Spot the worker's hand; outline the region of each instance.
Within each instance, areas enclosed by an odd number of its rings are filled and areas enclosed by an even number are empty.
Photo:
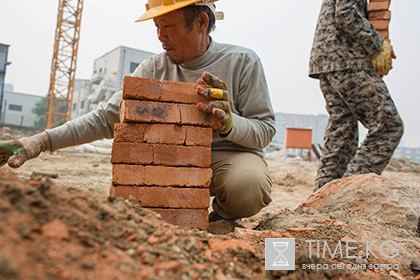
[[[11,167],[15,168],[19,167],[26,161],[33,158],[37,157],[40,153],[44,151],[51,150],[51,146],[50,139],[47,133],[45,131],[30,137],[23,137],[19,139],[7,141],[6,143],[0,143],[0,167],[7,163]]]
[[[229,96],[226,84],[217,77],[205,71],[201,76],[202,77],[196,81],[198,85],[196,91],[200,95],[209,98],[209,102],[201,102],[197,104],[198,109],[212,114],[220,123],[219,125],[212,127],[216,130],[220,133],[218,134],[224,135],[228,134],[231,130],[233,126],[233,118],[231,110],[231,105]]]
[[[396,56],[391,45],[385,40],[384,41],[384,42],[380,48],[380,50],[371,57],[371,60],[374,67],[380,76],[384,76],[387,75],[392,68],[392,59],[396,59]]]

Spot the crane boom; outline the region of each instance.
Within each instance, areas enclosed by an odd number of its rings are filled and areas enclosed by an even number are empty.
[[[71,119],[72,105],[78,49],[81,22],[83,7],[83,0],[59,0],[57,23],[54,46],[54,51],[52,61],[50,79],[50,83],[47,102],[46,121],[46,128],[52,128],[58,126]]]

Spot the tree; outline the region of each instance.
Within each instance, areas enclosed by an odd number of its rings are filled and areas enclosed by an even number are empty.
[[[38,129],[44,129],[45,127],[46,111],[47,97],[43,97],[35,106],[32,110],[33,113],[36,114],[37,117],[35,123],[34,122],[34,127]]]

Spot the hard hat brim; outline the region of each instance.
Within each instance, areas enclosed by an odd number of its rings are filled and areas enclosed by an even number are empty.
[[[143,21],[163,15],[168,13],[182,8],[188,6],[197,2],[199,2],[199,0],[190,0],[188,1],[184,1],[180,2],[167,6],[160,6],[151,8],[145,12],[142,16],[135,20],[135,22],[139,22]]]

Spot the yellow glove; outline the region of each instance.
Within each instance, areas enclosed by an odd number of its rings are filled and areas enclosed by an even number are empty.
[[[384,40],[384,41],[378,52],[372,55],[371,60],[373,65],[375,69],[378,73],[379,75],[383,76],[387,75],[392,68],[392,59],[395,59],[396,57],[392,47],[388,42]]]
[[[197,82],[198,85],[196,91],[200,95],[208,98],[212,100],[210,101],[197,104],[199,110],[213,114],[218,121],[219,119],[220,125],[213,127],[213,129],[217,130],[220,134],[224,135],[228,134],[231,130],[233,126],[233,116],[232,116],[230,100],[226,84],[217,77],[205,71]]]
[[[47,133],[45,131],[30,137],[23,137],[19,139],[7,141],[6,143],[0,143],[0,167],[7,163],[11,167],[15,168],[19,167],[26,161],[33,158],[37,157],[40,153],[44,151],[51,150],[51,146],[50,139]]]

